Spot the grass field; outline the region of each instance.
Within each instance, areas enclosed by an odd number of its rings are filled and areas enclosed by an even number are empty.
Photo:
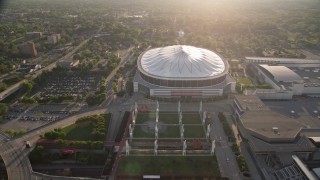
[[[246,86],[248,86],[253,85],[251,80],[247,78],[243,77],[238,77],[237,80],[238,84],[242,84]]]
[[[94,139],[92,133],[92,132],[94,128],[94,123],[90,121],[86,121],[84,122],[73,124],[62,129],[62,131],[66,133],[66,140],[79,140],[83,141],[92,140]],[[111,114],[105,114],[104,117],[106,126],[105,129],[107,130],[111,118]]]
[[[201,125],[185,125],[184,128],[185,128],[184,135],[185,138],[204,138],[206,137],[203,126]]]
[[[161,121],[166,124],[175,124],[179,123],[178,116],[178,114],[176,113],[171,113],[173,112],[167,113],[161,113],[160,111],[159,116],[159,121]],[[142,124],[146,122],[147,121],[151,120],[155,121],[156,117],[156,113],[154,112],[150,112],[148,113],[138,113],[138,118],[137,116],[136,124]]]
[[[205,133],[203,127],[202,128],[200,117],[198,113],[185,112],[183,115],[182,122],[184,124],[185,130],[184,137],[189,138],[205,138]],[[164,112],[159,114],[159,122],[163,123],[165,127],[165,128],[164,132],[159,131],[159,138],[180,138],[180,129],[178,117],[178,113],[171,113]],[[142,129],[147,126],[142,123],[144,123],[151,120],[151,121],[155,121],[155,113],[151,112],[152,113],[139,113],[136,121],[136,125],[134,130],[133,133],[133,137],[136,138],[154,138],[155,136],[154,132],[146,132]]]
[[[200,113],[181,113],[183,114],[182,123],[185,124],[201,124],[201,120],[199,114]]]
[[[237,77],[237,81],[239,84],[248,85],[252,85],[252,83],[250,79],[243,77]]]
[[[219,176],[220,174],[217,161],[215,156],[208,156],[204,157],[204,156],[193,157],[189,156],[190,157],[181,156],[173,157],[163,156],[159,157],[155,156],[146,157],[138,156],[131,156],[127,157],[121,157],[120,163],[118,167],[117,174],[126,175],[134,175],[155,174],[159,174],[192,175],[214,175]]]
[[[179,118],[178,113],[166,112],[160,112],[159,115],[159,121],[163,122],[165,124],[178,124],[179,122]],[[181,114],[183,114],[183,116],[182,120],[183,124],[201,124],[201,120],[200,117],[198,113],[194,113],[186,112]],[[156,115],[156,113],[155,112],[152,112],[148,113],[139,113],[137,118],[136,120],[136,124],[142,124],[146,122],[147,121],[151,121],[149,120],[155,121]]]
[[[91,133],[93,128],[93,124],[90,122],[82,122],[84,123],[77,124],[73,124],[64,128],[63,129],[63,130],[66,134],[66,139],[69,140],[92,140],[93,138]]]
[[[138,138],[154,138],[155,136],[155,134],[153,133],[148,133],[142,130],[144,129],[141,129],[145,126],[147,125],[135,125],[135,127],[133,133],[133,137]]]

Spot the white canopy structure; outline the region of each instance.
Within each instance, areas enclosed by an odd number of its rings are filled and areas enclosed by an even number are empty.
[[[141,71],[149,75],[150,75],[172,79],[179,79],[208,78],[223,74],[226,69],[226,63],[215,53],[206,49],[199,48],[191,46],[181,45],[173,45],[175,46],[170,46],[152,49],[148,51],[143,54],[140,60],[140,66],[138,65]]]

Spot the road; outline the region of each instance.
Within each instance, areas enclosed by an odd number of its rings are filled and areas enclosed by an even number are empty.
[[[123,67],[128,60],[130,60],[131,55],[130,54],[131,50],[135,47],[130,47],[127,51],[126,55],[124,55],[121,59],[120,64],[115,68],[113,70],[108,76],[106,79],[107,82],[111,82],[110,81],[114,76],[120,67]]]
[[[4,99],[21,88],[21,85],[27,80],[21,80],[0,93],[0,101]],[[68,59],[84,45],[103,29],[103,26],[101,26],[99,30],[93,35],[80,43],[80,44],[67,54],[60,59]],[[30,78],[33,79],[34,79],[40,75],[41,75],[43,71],[50,71],[57,66],[55,61],[47,66],[39,70],[34,72],[34,74],[32,74]]]
[[[15,141],[11,141],[6,143],[1,144],[0,151],[1,149],[1,156],[6,166],[7,171],[8,175],[8,179],[23,179],[30,180],[31,178],[31,174],[32,170],[31,165],[29,161],[28,156],[29,149],[25,149],[25,147],[18,144],[19,143]]]
[[[21,80],[23,81],[20,81],[17,83],[11,86],[5,90],[0,93],[0,101],[4,99],[8,96],[15,92],[19,89],[20,89],[22,84],[27,81],[25,80]]]
[[[102,108],[90,111],[81,113],[70,117],[60,121],[55,122],[51,124],[46,125],[38,129],[30,131],[22,136],[7,142],[2,142],[0,146],[0,153],[6,166],[8,175],[8,179],[17,180],[22,180],[27,179],[25,180],[34,179],[30,177],[36,177],[32,173],[32,169],[28,158],[28,154],[30,150],[25,148],[25,141],[30,141],[31,145],[34,145],[39,136],[40,135],[59,127],[63,128],[74,123],[78,118],[95,114],[100,114],[104,113],[109,110],[106,108]]]

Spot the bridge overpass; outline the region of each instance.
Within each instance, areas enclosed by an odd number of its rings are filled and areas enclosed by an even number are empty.
[[[23,83],[27,81],[25,80],[23,80],[11,86],[5,90],[0,93],[0,101],[1,101],[18,90],[21,88]]]

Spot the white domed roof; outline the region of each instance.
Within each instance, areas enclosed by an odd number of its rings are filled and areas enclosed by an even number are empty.
[[[152,49],[148,51],[143,54],[139,63],[143,71],[144,71],[151,75],[168,78],[206,78],[216,76],[221,74],[225,71],[226,67],[225,63],[218,55],[213,52],[206,49],[199,48],[191,46],[178,45],[164,47]]]

